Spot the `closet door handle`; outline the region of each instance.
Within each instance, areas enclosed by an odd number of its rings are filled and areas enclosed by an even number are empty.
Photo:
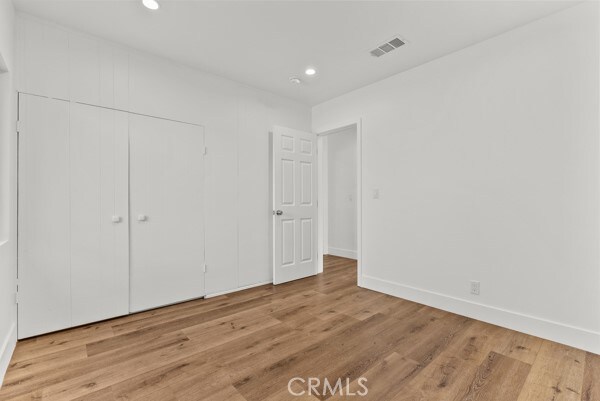
[[[143,222],[147,221],[147,216],[143,214],[139,214],[141,215],[138,215],[137,219],[139,222]]]
[[[121,220],[121,216],[115,215],[113,216],[112,217],[112,222],[115,223],[120,223],[122,219]]]

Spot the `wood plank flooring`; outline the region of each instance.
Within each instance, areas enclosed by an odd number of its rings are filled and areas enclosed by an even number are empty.
[[[324,274],[278,286],[269,285],[205,300],[197,300],[21,341],[17,345],[0,393],[0,400],[78,400],[101,401],[134,400],[157,401],[262,401],[359,399],[389,401],[512,401],[600,401],[600,356],[414,303],[356,287],[356,266],[353,260],[327,256]],[[343,394],[322,394],[324,386],[317,387],[318,394],[295,396],[288,392],[288,381],[294,377],[327,379],[333,387],[338,377],[343,380]],[[290,388],[297,393],[308,390],[307,383],[295,380]],[[348,395],[360,391],[359,378],[366,378],[367,396]]]

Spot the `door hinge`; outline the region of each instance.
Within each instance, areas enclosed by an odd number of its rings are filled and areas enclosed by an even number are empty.
[[[205,146],[203,150],[203,155],[207,155],[207,147]]]
[[[19,280],[17,277],[16,282],[16,286],[15,299],[15,303],[18,304],[19,302]]]
[[[203,265],[203,272],[206,273],[207,271],[207,266],[205,262]]]
[[[16,122],[16,133],[20,133],[21,131],[21,122],[22,121],[18,120]]]

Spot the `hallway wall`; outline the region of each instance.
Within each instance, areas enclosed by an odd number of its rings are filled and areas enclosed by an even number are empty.
[[[600,353],[600,132],[599,74],[600,68],[599,11],[597,2],[586,2],[313,107],[313,128],[317,133],[344,122],[362,119],[362,283],[366,287],[542,337]],[[470,281],[480,281],[480,295],[470,294]]]
[[[356,141],[356,128],[352,127],[343,131],[325,136],[327,153],[327,169],[328,173],[327,182],[328,186],[327,207],[328,230],[327,253],[332,255],[357,259],[357,223],[356,219],[357,213],[357,182],[356,175],[357,169],[356,160],[357,156]]]

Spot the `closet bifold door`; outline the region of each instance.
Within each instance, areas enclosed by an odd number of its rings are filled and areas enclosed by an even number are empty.
[[[71,194],[70,202],[71,258],[71,290],[72,322],[74,326],[127,314],[129,309],[128,198],[128,113],[87,105],[72,103],[70,122],[70,172]]]
[[[19,94],[19,111],[20,129],[18,143],[18,296],[18,337],[23,338],[66,328],[71,325],[70,239],[69,132],[69,102],[36,96]]]
[[[127,113],[29,95],[20,94],[19,118],[21,122],[19,137],[19,220],[18,235],[19,263],[18,338],[24,338],[121,315],[128,313],[129,280],[128,259],[128,130]]]
[[[135,312],[204,296],[204,132],[203,127],[161,119],[131,114],[129,131],[130,141],[130,222],[131,232],[130,247],[130,311]]]

